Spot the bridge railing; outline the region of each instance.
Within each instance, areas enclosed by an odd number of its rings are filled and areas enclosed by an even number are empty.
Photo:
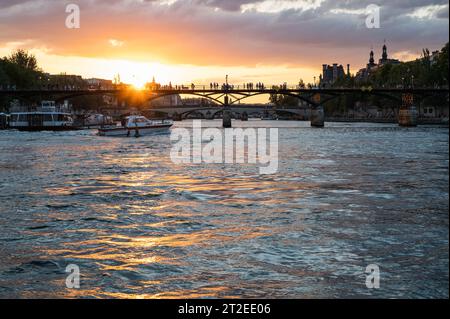
[[[267,90],[282,89],[286,90],[305,89],[309,87],[302,87],[298,85],[288,85],[282,86],[278,85],[262,86],[233,85],[223,86],[199,85],[164,85],[166,86],[148,87],[142,90],[147,91],[155,91],[153,90],[162,91],[166,90],[169,91],[197,91],[206,90],[210,91],[214,90],[218,91],[231,90]],[[48,86],[37,86],[25,89],[19,88],[15,85],[4,85],[0,84],[0,91],[101,91],[122,90],[131,88],[129,87],[121,87],[119,86],[94,88],[77,86],[60,86],[56,85]],[[310,88],[314,90],[314,87]]]
[[[287,90],[310,89],[318,89],[318,87],[309,87],[297,85],[255,85],[237,84],[221,85],[217,86],[209,84],[193,84],[189,85],[178,85],[151,87],[148,89],[153,90],[163,91],[165,90],[172,91],[170,90],[189,91],[199,91],[203,90],[206,91],[210,91],[217,90],[215,91],[235,90],[239,90],[243,91],[248,90],[253,90],[251,91],[260,90],[262,91],[267,90],[273,90],[280,89]]]
[[[293,85],[267,85],[263,84],[259,85],[241,84],[216,85],[206,84],[182,84],[178,85],[149,86],[142,91],[146,92],[157,91],[178,91],[182,92],[187,91],[216,91],[221,94],[225,91],[253,91],[251,92],[259,91],[290,90],[321,90],[330,91],[349,90],[362,91],[383,90],[387,91],[392,90],[411,90],[415,91],[426,90],[449,90],[448,86],[436,87],[431,87],[409,88],[395,86],[395,87],[323,87],[315,86]],[[67,92],[90,91],[94,92],[111,91],[120,91],[129,89],[133,88],[125,85],[115,85],[104,87],[89,87],[65,85],[52,85],[38,86],[26,89],[17,88],[15,85],[0,84],[0,92],[5,91],[34,91],[32,92],[40,91],[45,92],[50,91]]]

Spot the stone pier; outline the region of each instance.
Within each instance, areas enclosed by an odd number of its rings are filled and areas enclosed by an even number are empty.
[[[232,127],[231,118],[231,111],[227,108],[224,107],[223,114],[223,128],[230,128]]]
[[[175,121],[182,121],[182,115],[177,112],[176,112],[172,115],[172,119]]]
[[[399,111],[398,117],[399,125],[403,127],[413,127],[417,126],[417,110],[415,106],[409,106],[405,107],[401,107]]]
[[[310,118],[312,128],[313,127],[324,127],[325,118],[324,114],[324,110],[323,106],[319,106],[315,107],[312,107],[311,109],[311,113]]]
[[[231,111],[229,105],[229,100],[228,96],[225,96],[225,101],[223,109],[223,128],[230,128],[232,127],[231,118]]]

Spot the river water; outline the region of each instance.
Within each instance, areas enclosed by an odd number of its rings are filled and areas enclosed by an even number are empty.
[[[449,273],[448,257],[449,143],[448,128],[430,127],[402,128],[389,124],[348,124],[328,123],[325,129],[312,129],[307,122],[251,121],[235,122],[234,126],[279,127],[279,170],[275,175],[260,175],[257,166],[250,164],[173,164],[169,155],[172,146],[169,134],[136,138],[112,138],[95,136],[95,131],[26,133],[0,130],[0,298],[214,298],[219,297],[242,298],[369,298],[373,297],[410,298],[448,297]],[[70,264],[78,265],[81,274],[80,289],[67,289],[66,284],[66,267]],[[366,265],[377,264],[380,269],[380,289],[366,288]],[[220,121],[204,121],[203,126],[220,126]],[[190,127],[192,122],[178,122],[175,127]]]

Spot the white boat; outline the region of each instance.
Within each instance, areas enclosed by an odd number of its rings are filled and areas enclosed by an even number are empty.
[[[72,130],[79,129],[74,125],[74,121],[72,115],[69,110],[68,106],[56,106],[55,101],[42,101],[41,106],[39,107],[15,107],[11,110],[10,117],[9,128],[25,131],[42,131],[46,130],[53,131]]]
[[[122,121],[121,125],[113,126],[105,126],[97,130],[100,136],[113,136],[136,137],[156,133],[167,132],[173,125],[173,121],[169,120],[150,120],[143,116],[128,116]]]

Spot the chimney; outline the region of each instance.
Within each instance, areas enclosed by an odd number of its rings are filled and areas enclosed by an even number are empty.
[[[328,75],[327,77],[327,73],[328,65],[327,64],[323,64],[323,69],[322,76],[325,82],[326,80],[327,82]]]
[[[338,76],[337,63],[334,63],[333,66],[333,82],[337,80]]]
[[[350,76],[350,64],[347,64],[347,75]]]

